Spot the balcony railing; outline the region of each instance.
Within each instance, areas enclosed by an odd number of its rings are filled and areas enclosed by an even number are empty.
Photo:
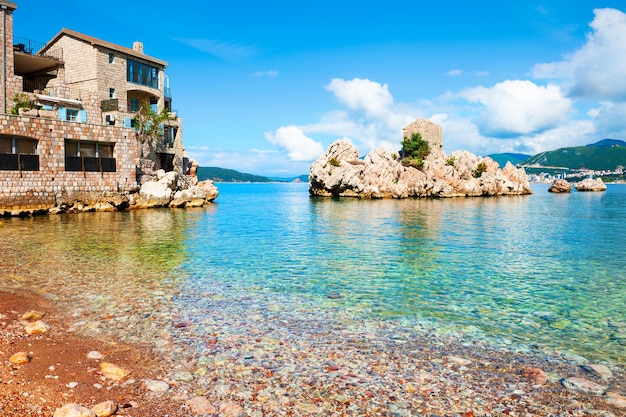
[[[114,158],[81,157],[72,157],[66,156],[65,161],[65,171],[82,172],[116,172],[116,159]]]
[[[13,37],[13,47],[14,51],[19,52],[30,54],[35,54],[43,56],[61,61],[63,60],[63,52],[62,48],[58,48],[53,50],[48,50],[42,53],[38,53],[46,46],[46,43],[32,40],[26,38],[20,37]]]
[[[39,171],[39,155],[23,154],[0,154],[0,170],[28,171]]]

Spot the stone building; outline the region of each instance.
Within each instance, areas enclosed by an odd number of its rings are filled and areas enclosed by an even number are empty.
[[[24,209],[35,210],[79,198],[97,199],[98,195],[137,190],[138,175],[150,170],[162,169],[184,173],[187,161],[182,139],[182,121],[173,111],[165,61],[146,55],[141,42],[135,42],[131,48],[120,46],[64,28],[46,44],[13,37],[13,17],[18,5],[5,0],[0,0],[2,40],[2,78],[0,85],[0,215],[7,210]],[[171,119],[164,122],[162,137],[147,150],[138,142],[134,124],[134,117],[143,103],[149,103],[152,110],[159,112],[163,109],[170,111]]]
[[[443,154],[443,132],[441,126],[426,119],[418,119],[403,128],[403,138],[410,138],[414,133],[419,133],[424,141],[428,142],[431,153],[435,155]]]

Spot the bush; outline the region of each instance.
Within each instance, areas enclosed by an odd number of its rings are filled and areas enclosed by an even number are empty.
[[[487,168],[487,166],[485,162],[483,161],[478,164],[477,169],[473,171],[473,176],[474,178],[478,178],[481,177],[484,172],[486,172]]]
[[[29,95],[25,93],[20,92],[15,94],[13,98],[14,105],[11,109],[11,115],[19,115],[19,108],[26,108],[30,109],[35,108],[34,103]]]
[[[446,159],[446,164],[453,167],[455,166],[455,157],[452,156]]]
[[[335,158],[332,158],[328,160],[328,163],[332,166],[336,167],[340,166],[340,162]]]
[[[427,141],[423,140],[420,133],[413,133],[410,138],[405,137],[402,142],[402,148],[401,153],[403,157],[401,162],[403,166],[409,166],[420,169],[423,166],[425,157],[430,153],[429,145]]]

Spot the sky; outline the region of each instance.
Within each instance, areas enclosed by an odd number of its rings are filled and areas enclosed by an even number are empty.
[[[167,61],[174,109],[183,120],[183,139],[188,155],[202,166],[216,166],[264,176],[289,177],[308,173],[310,166],[336,139],[350,139],[363,156],[374,148],[401,149],[402,127],[421,117],[442,125],[444,151],[467,150],[478,155],[506,152],[532,154],[564,147],[585,145],[606,138],[626,140],[626,5],[624,1],[567,0],[413,1],[388,0],[384,2],[321,0],[315,2],[216,0],[143,1],[111,0],[104,2],[65,0],[62,7],[50,7],[47,0],[14,0],[18,7],[14,15],[14,35],[45,43],[64,27],[129,48],[135,40],[143,42],[145,54]]]

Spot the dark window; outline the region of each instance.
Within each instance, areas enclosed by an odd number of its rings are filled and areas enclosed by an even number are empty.
[[[127,81],[130,82],[143,85],[154,88],[159,88],[158,81],[158,68],[136,61],[129,59],[127,62]]]
[[[39,156],[37,153],[37,141],[33,139],[13,136],[0,136],[0,170],[39,171]]]
[[[109,53],[108,56],[108,61],[109,63],[113,63],[114,61],[114,57],[115,57],[114,53]]]
[[[139,110],[139,99],[137,98],[130,98],[130,105],[129,107],[131,112],[138,112]]]
[[[110,143],[102,143],[85,141],[65,140],[65,171],[72,171],[99,172],[116,172],[116,160],[113,156],[114,154],[114,144]]]

